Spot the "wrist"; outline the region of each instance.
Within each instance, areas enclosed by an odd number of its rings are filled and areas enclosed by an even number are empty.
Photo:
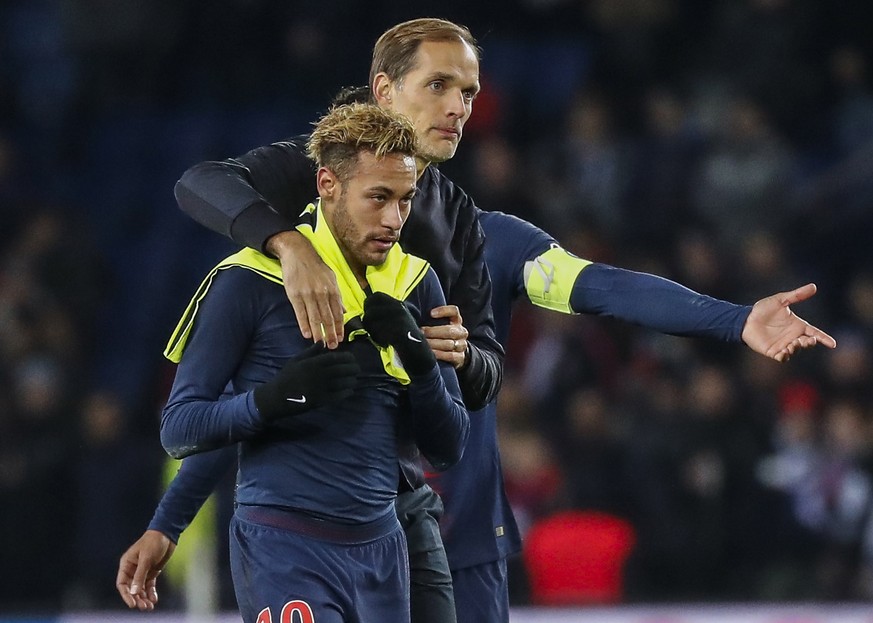
[[[396,347],[401,360],[406,371],[410,378],[429,375],[435,369],[437,364],[437,360],[429,345],[424,341],[424,348],[409,348],[401,349]]]
[[[267,240],[264,246],[266,252],[271,256],[281,260],[284,257],[294,254],[299,245],[303,243],[309,244],[302,234],[294,230],[286,230],[273,235]]]
[[[158,525],[153,522],[153,523],[149,525],[145,532],[144,536],[148,536],[150,538],[156,538],[160,541],[166,541],[173,545],[177,545],[180,535],[167,527]]]
[[[266,254],[266,243],[269,238],[280,232],[294,229],[295,221],[284,218],[265,201],[261,200],[253,203],[232,220],[229,232],[231,239],[238,244],[255,249]]]
[[[749,341],[753,328],[749,326],[749,318],[753,309],[752,306],[745,306],[737,308],[736,317],[730,329],[730,334],[726,341],[739,342],[749,345]],[[746,333],[748,329],[749,334]]]
[[[426,359],[415,360],[410,364],[404,363],[404,368],[411,381],[415,381],[431,377],[431,376],[437,368],[437,362],[435,358],[431,361]]]
[[[276,387],[274,381],[269,381],[254,388],[251,393],[252,401],[256,413],[257,427],[263,427],[267,426],[273,421],[284,415],[285,402],[280,390]]]

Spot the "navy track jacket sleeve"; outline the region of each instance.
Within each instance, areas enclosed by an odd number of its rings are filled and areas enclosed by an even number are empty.
[[[317,196],[314,164],[305,154],[305,135],[255,149],[237,158],[199,163],[187,170],[175,185],[175,197],[181,210],[197,222],[231,239],[238,244],[264,252],[264,245],[271,236],[281,232],[294,229],[296,215]]]
[[[505,353],[497,338],[491,304],[492,286],[489,271],[485,261],[485,235],[479,221],[480,212],[468,195],[440,172],[438,168],[430,166],[421,174],[413,209],[401,233],[401,241],[405,250],[430,261],[439,278],[448,303],[458,306],[465,326],[469,332],[467,358],[465,365],[458,372],[465,403],[469,410],[479,410],[495,398],[501,386]]]
[[[212,451],[190,456],[181,462],[178,472],[163,495],[148,528],[162,533],[176,544],[181,534],[189,525],[218,484],[237,463],[237,446],[228,446]]]
[[[602,264],[592,264],[580,273],[574,286],[571,301],[574,311],[614,317],[638,325],[667,334],[690,337],[706,337],[729,342],[740,342],[745,322],[751,312],[751,306],[739,305],[701,294],[670,280],[654,275],[622,269]]]
[[[479,410],[496,398],[502,383],[505,352],[496,337],[491,301],[492,286],[484,257],[485,237],[477,220],[472,228],[468,240],[467,256],[469,260],[462,269],[457,286],[459,292],[478,293],[479,298],[471,301],[472,305],[460,306],[464,323],[469,333],[465,365],[457,372],[465,402],[471,410]]]

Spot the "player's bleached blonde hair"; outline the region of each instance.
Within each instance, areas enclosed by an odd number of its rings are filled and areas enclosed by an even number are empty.
[[[418,49],[421,43],[427,41],[452,41],[465,43],[473,50],[478,61],[480,56],[480,50],[475,39],[468,28],[447,20],[436,18],[419,18],[400,23],[385,31],[379,38],[374,47],[368,84],[372,87],[376,74],[385,73],[392,82],[399,82],[414,66]]]
[[[369,151],[379,159],[393,153],[415,157],[417,152],[414,126],[406,117],[399,113],[368,103],[352,103],[332,107],[316,124],[307,143],[307,153],[319,167],[327,167],[343,182],[347,181],[358,159],[360,151]]]

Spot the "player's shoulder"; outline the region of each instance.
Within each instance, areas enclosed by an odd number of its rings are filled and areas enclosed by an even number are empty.
[[[514,215],[498,211],[480,211],[479,220],[485,234],[489,239],[510,237],[516,240],[521,238],[554,241],[552,236],[534,224]]]
[[[443,173],[438,167],[431,165],[426,168],[419,180],[419,193],[416,197],[420,204],[426,204],[432,209],[438,209],[437,206],[441,206],[443,213],[453,216],[456,220],[472,222],[478,221],[480,211],[470,196],[457,184]]]
[[[309,139],[309,134],[299,134],[297,135],[291,136],[271,144],[274,146],[297,152],[305,152],[307,143]]]
[[[439,279],[435,271],[432,266],[428,265],[424,275],[410,293],[407,302],[412,304],[412,306],[419,310],[424,310],[445,304],[445,296]]]
[[[293,163],[297,167],[309,169],[313,168],[313,164],[307,153],[307,146],[309,135],[297,135],[274,142],[269,145],[256,149],[252,153],[258,155],[263,159],[279,156],[284,160]]]
[[[217,267],[209,291],[234,298],[242,298],[255,295],[264,296],[284,295],[284,289],[281,279],[255,268],[238,264]]]
[[[218,323],[222,325],[245,326],[258,324],[261,319],[275,310],[289,308],[281,281],[276,283],[255,271],[239,265],[219,265],[210,272],[193,295],[189,308],[196,316],[199,323]]]

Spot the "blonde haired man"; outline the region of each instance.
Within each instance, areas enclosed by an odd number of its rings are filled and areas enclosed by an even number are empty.
[[[179,458],[239,444],[239,463],[236,508],[231,525],[231,566],[238,605],[245,623],[266,623],[295,620],[325,623],[382,621],[404,623],[410,621],[407,544],[395,511],[398,455],[422,452],[435,467],[444,469],[459,461],[470,429],[453,365],[437,361],[419,325],[435,322],[422,312],[445,304],[439,282],[426,261],[403,252],[397,243],[416,191],[416,142],[413,129],[403,117],[370,104],[334,107],[315,127],[307,147],[318,166],[316,177],[319,201],[307,207],[310,218],[298,228],[337,278],[349,338],[334,351],[307,342],[287,304],[278,262],[248,248],[224,260],[206,277],[174,333],[164,354],[180,364],[161,422],[161,442],[172,457]],[[226,386],[232,387],[233,397],[220,399]]]

